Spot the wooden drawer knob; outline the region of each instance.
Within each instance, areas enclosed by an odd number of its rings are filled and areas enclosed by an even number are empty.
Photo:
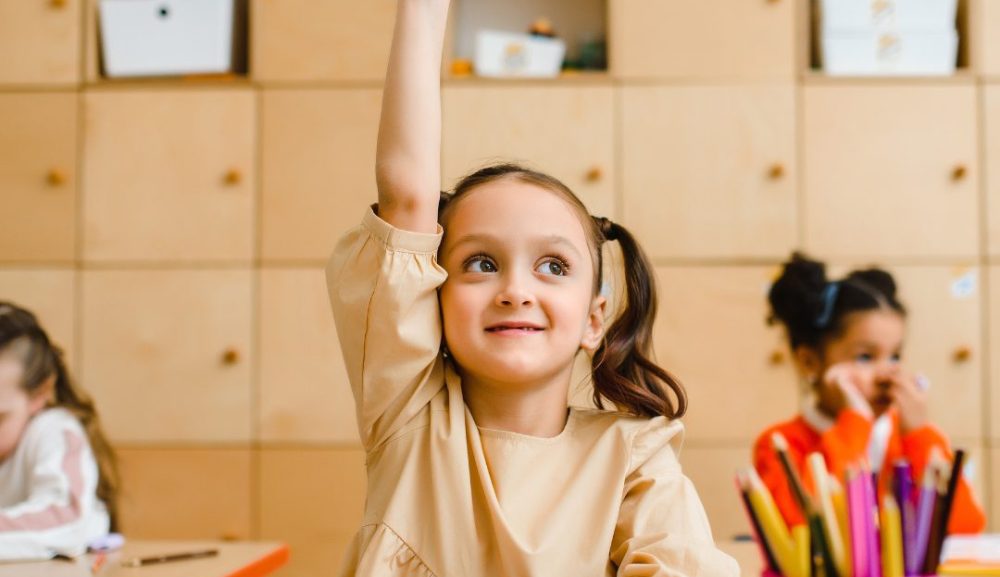
[[[970,347],[966,346],[959,346],[953,353],[953,358],[956,363],[962,363],[966,362],[970,359],[972,355],[972,351]]]
[[[781,350],[777,349],[772,351],[769,357],[769,361],[772,366],[777,366],[782,365],[785,361],[785,353]]]
[[[226,184],[231,185],[236,185],[241,183],[243,179],[243,176],[240,170],[234,168],[227,171],[224,178]]]
[[[235,348],[232,347],[225,350],[222,355],[222,361],[224,365],[231,366],[236,365],[240,361],[241,357],[239,351]]]
[[[49,185],[54,186],[60,186],[66,183],[67,179],[66,173],[62,170],[58,168],[53,168],[48,171],[46,178]]]
[[[966,166],[961,164],[955,166],[952,171],[952,178],[955,182],[964,180],[967,176],[968,170]]]
[[[604,176],[604,172],[602,168],[598,166],[594,166],[589,169],[586,173],[585,177],[587,182],[591,183],[595,183],[601,181]]]
[[[782,179],[785,175],[786,171],[783,165],[779,163],[775,163],[769,168],[768,173],[769,178],[773,180],[778,180]]]
[[[49,4],[50,4],[51,7],[58,9],[64,8],[67,4],[67,0],[50,0]]]

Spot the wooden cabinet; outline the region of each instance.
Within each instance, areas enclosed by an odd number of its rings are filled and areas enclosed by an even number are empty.
[[[77,83],[80,77],[79,60],[82,0],[0,0],[0,85],[65,85]]]
[[[81,316],[82,378],[95,398],[110,436],[116,442],[246,442],[250,440],[251,367],[253,363],[251,344],[251,272],[244,270],[201,271],[197,270],[160,270],[104,271],[84,271]]]
[[[29,310],[34,314],[53,343],[64,351],[70,370],[74,372],[76,355],[75,342],[76,317],[75,312],[75,295],[77,272],[71,269],[32,269],[2,268],[0,272],[0,301],[7,301]],[[86,390],[86,383],[81,384]]]
[[[983,126],[984,136],[983,148],[984,168],[986,183],[986,198],[984,208],[986,215],[985,221],[987,225],[986,236],[986,243],[988,254],[992,257],[1000,256],[1000,84],[985,84],[982,90],[982,108],[984,112]]]
[[[558,178],[573,190],[595,215],[614,217],[614,191],[616,172],[614,157],[614,97],[612,87],[605,85],[537,86],[493,84],[463,85],[456,83],[445,87],[443,98],[443,188],[450,190],[461,177],[485,165],[501,161],[518,161]]]
[[[249,539],[255,511],[252,494],[253,459],[250,449],[118,448],[122,486],[119,502],[121,529],[129,538],[150,540],[165,539],[208,539]]]
[[[253,253],[253,226],[255,215],[255,93],[242,89],[139,90],[129,91],[110,89],[85,93],[84,184],[84,259],[93,262],[137,261],[148,262],[249,262]]]
[[[939,84],[815,84],[804,87],[804,161],[805,171],[804,224],[806,248],[824,258],[968,258],[978,255],[979,230],[978,203],[978,128],[976,92],[972,83]]]
[[[266,261],[315,259],[326,260],[341,234],[359,224],[366,208],[377,200],[375,181],[375,154],[381,94],[378,89],[346,89],[342,90],[267,90],[262,93],[261,192],[261,256]]]
[[[748,447],[766,426],[794,416],[798,409],[798,384],[787,347],[779,330],[766,324],[768,313],[767,292],[776,271],[769,267],[707,267],[657,267],[659,310],[654,329],[654,344],[658,362],[683,383],[688,393],[690,408],[684,419],[688,439],[694,442],[737,441]]]
[[[988,520],[990,531],[995,532],[1000,525],[1000,499],[996,498],[1000,495],[1000,448],[994,447],[984,451],[984,455],[988,456],[991,467],[989,473],[989,484],[987,485],[989,493],[984,494],[980,493],[980,503],[992,503],[992,511],[988,512]]]
[[[988,422],[985,436],[995,442],[1000,441],[1000,423],[997,418],[1000,414],[1000,371],[997,367],[997,359],[1000,359],[1000,266],[992,264],[989,268],[989,303],[987,308],[989,312],[988,323],[988,341],[990,345],[989,353],[991,366],[987,397],[991,405],[988,409],[988,413],[991,417]],[[1000,493],[995,493],[996,499],[1000,501]]]
[[[370,0],[363,2],[348,0],[251,0],[252,19],[251,72],[255,79],[266,83],[300,81],[381,81],[385,75],[395,16],[396,1],[390,0]]]
[[[794,88],[789,85],[701,86],[630,86],[623,89],[622,115],[624,223],[639,237],[651,257],[716,258],[751,257],[783,258],[796,243],[797,232],[795,103]]]
[[[77,164],[77,95],[70,93],[48,93],[23,92],[0,94],[0,187],[3,197],[3,209],[0,213],[0,261],[21,263],[70,262],[75,259],[76,242]]]
[[[734,483],[734,475],[737,470],[752,466],[752,448],[749,444],[732,447],[705,447],[694,444],[686,444],[680,455],[680,461],[684,474],[691,479],[709,518],[713,536],[717,542],[729,541],[738,535],[752,535],[753,531],[748,520],[740,495]]]
[[[975,38],[979,42],[978,46],[979,52],[973,52],[980,57],[979,73],[992,78],[1000,78],[1000,5],[990,0],[971,0],[977,7],[978,22],[974,21],[970,24],[976,27],[977,34]]]
[[[680,79],[755,78],[759,77],[792,79],[794,74],[795,0],[748,0],[736,2],[729,0],[609,0],[611,19],[611,66],[616,75],[628,79],[659,78]]]
[[[259,494],[260,498],[260,539],[280,540],[288,544],[293,554],[288,564],[281,572],[282,577],[308,577],[337,574],[349,544],[361,525],[366,489],[365,457],[362,449],[266,449],[260,452]]]
[[[263,441],[359,443],[353,398],[337,337],[322,269],[302,269],[266,268],[261,271],[259,327],[260,359],[259,394],[259,435]]]

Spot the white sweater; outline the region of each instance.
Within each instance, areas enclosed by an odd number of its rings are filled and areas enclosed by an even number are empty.
[[[55,408],[44,410],[32,418],[13,454],[0,463],[0,561],[50,558],[55,555],[76,556],[85,553],[88,543],[108,533],[109,517],[104,503],[97,498],[98,469],[85,432],[77,419],[67,409]]]

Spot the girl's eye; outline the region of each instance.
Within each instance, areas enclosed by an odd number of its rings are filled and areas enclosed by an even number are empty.
[[[466,261],[464,268],[465,272],[480,273],[492,273],[497,271],[497,267],[488,257],[482,256],[475,256]]]
[[[871,354],[867,353],[859,353],[855,358],[856,361],[860,363],[867,363],[871,362],[873,358]]]
[[[543,274],[558,276],[565,276],[567,273],[568,266],[560,260],[553,259],[551,260],[547,260],[538,265],[536,271]]]
[[[894,363],[899,363],[901,360],[901,354],[897,353],[892,355],[891,360]]]

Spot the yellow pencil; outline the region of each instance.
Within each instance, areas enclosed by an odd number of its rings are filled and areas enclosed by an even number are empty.
[[[791,529],[791,533],[795,548],[795,557],[796,561],[797,577],[810,577],[811,573],[811,559],[812,561],[810,534],[808,525],[797,525]]]
[[[883,499],[883,506],[881,512],[881,526],[883,577],[903,577],[904,573],[903,566],[903,551],[900,511],[893,495],[886,495]]]
[[[828,479],[831,492],[831,498],[838,522],[841,536],[841,540],[844,546],[843,555],[844,571],[840,573],[841,577],[850,577],[852,564],[852,544],[850,532],[846,498],[844,490],[842,486],[835,476],[830,476]]]
[[[750,483],[748,494],[752,507],[761,524],[761,529],[770,547],[781,572],[786,577],[808,577],[808,574],[799,574],[795,548],[787,527],[776,506],[770,493],[754,469],[750,468],[747,472]]]
[[[816,490],[816,495],[830,548],[830,552],[836,566],[837,574],[842,577],[846,577],[849,573],[849,566],[845,552],[843,537],[840,527],[840,523],[835,509],[830,479],[822,453],[813,453],[808,456],[807,460]]]

